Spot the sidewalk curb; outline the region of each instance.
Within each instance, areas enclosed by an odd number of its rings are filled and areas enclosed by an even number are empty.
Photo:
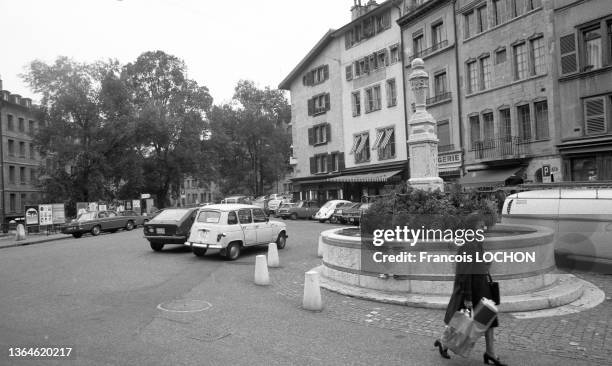
[[[60,240],[68,238],[68,236],[64,236],[66,237],[59,237],[40,239],[42,240],[30,241],[17,242],[10,244],[4,245],[0,244],[0,250],[2,249],[23,246],[33,245]]]

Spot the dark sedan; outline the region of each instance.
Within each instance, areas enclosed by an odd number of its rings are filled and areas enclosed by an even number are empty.
[[[169,208],[161,211],[153,218],[144,224],[144,236],[150,243],[151,248],[155,251],[161,251],[166,244],[184,244],[187,240],[190,234],[191,227],[194,221],[198,208]]]
[[[76,238],[80,238],[85,233],[90,233],[94,236],[98,235],[102,232],[115,232],[120,229],[132,230],[140,220],[137,216],[127,215],[119,215],[114,211],[110,211],[94,211],[82,213],[74,220],[61,228],[62,233],[72,235]]]
[[[342,215],[344,222],[348,222],[350,224],[358,225],[360,221],[362,214],[368,210],[370,203],[359,203],[344,211]]]

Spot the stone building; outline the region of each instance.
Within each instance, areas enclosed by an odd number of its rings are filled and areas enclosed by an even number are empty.
[[[553,63],[556,67],[555,81],[558,102],[555,107],[560,138],[557,146],[562,158],[562,173],[565,180],[572,181],[612,181],[612,2],[608,0],[577,1],[573,0],[559,0],[554,2],[555,41],[559,46],[555,48]]]
[[[0,79],[0,161],[2,165],[0,172],[0,189],[2,193],[0,204],[0,222],[5,225],[11,220],[25,215],[24,205],[39,204],[41,193],[37,185],[41,158],[33,141],[33,136],[37,130],[39,122],[36,118],[31,99],[22,97],[4,89]]]
[[[173,206],[183,206],[181,207],[198,205],[206,203],[212,203],[220,199],[218,189],[215,183],[210,181],[203,181],[193,177],[189,176],[185,177],[180,187],[180,202],[178,201],[171,202]]]
[[[279,89],[291,90],[291,125],[293,146],[292,158],[290,163],[293,167],[292,189],[295,199],[307,199],[323,201],[343,197],[342,187],[339,183],[327,181],[331,177],[338,176],[345,166],[345,152],[343,138],[343,119],[341,81],[340,40],[333,36],[334,31],[330,29],[280,84]]]
[[[553,107],[556,103],[552,63],[554,44],[552,16],[552,2],[537,0],[457,0],[456,5],[457,53],[461,90],[459,100],[462,120],[465,176],[460,180],[464,185],[483,187],[542,181],[542,169],[545,165],[558,172],[561,163],[556,148],[556,137],[560,131],[554,121]],[[562,180],[558,173],[551,179]]]

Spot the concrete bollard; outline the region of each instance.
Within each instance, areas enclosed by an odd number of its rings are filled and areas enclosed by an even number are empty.
[[[261,285],[265,286],[270,284],[268,269],[266,260],[266,256],[262,255],[257,255],[256,258],[255,270],[254,281],[256,285]]]
[[[319,234],[318,243],[317,255],[319,258],[323,258],[323,247],[324,243],[323,242],[322,235]]]
[[[268,244],[267,265],[274,268],[280,266],[279,259],[277,244],[273,242]]]
[[[322,303],[320,287],[319,278],[319,273],[315,271],[309,271],[305,273],[304,293],[303,300],[303,308],[307,310],[316,311],[322,310]]]
[[[18,224],[17,227],[16,231],[15,240],[18,241],[25,240],[26,238],[25,228],[23,224]]]

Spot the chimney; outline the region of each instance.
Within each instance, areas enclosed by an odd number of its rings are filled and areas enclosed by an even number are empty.
[[[354,20],[358,18],[362,15],[367,11],[367,7],[363,5],[362,6],[361,0],[354,0],[354,5],[351,9],[351,20]]]
[[[0,75],[0,91],[4,90],[3,89],[3,85],[2,80]]]
[[[367,12],[374,10],[378,5],[376,1],[374,0],[369,0],[369,2],[367,4]]]

